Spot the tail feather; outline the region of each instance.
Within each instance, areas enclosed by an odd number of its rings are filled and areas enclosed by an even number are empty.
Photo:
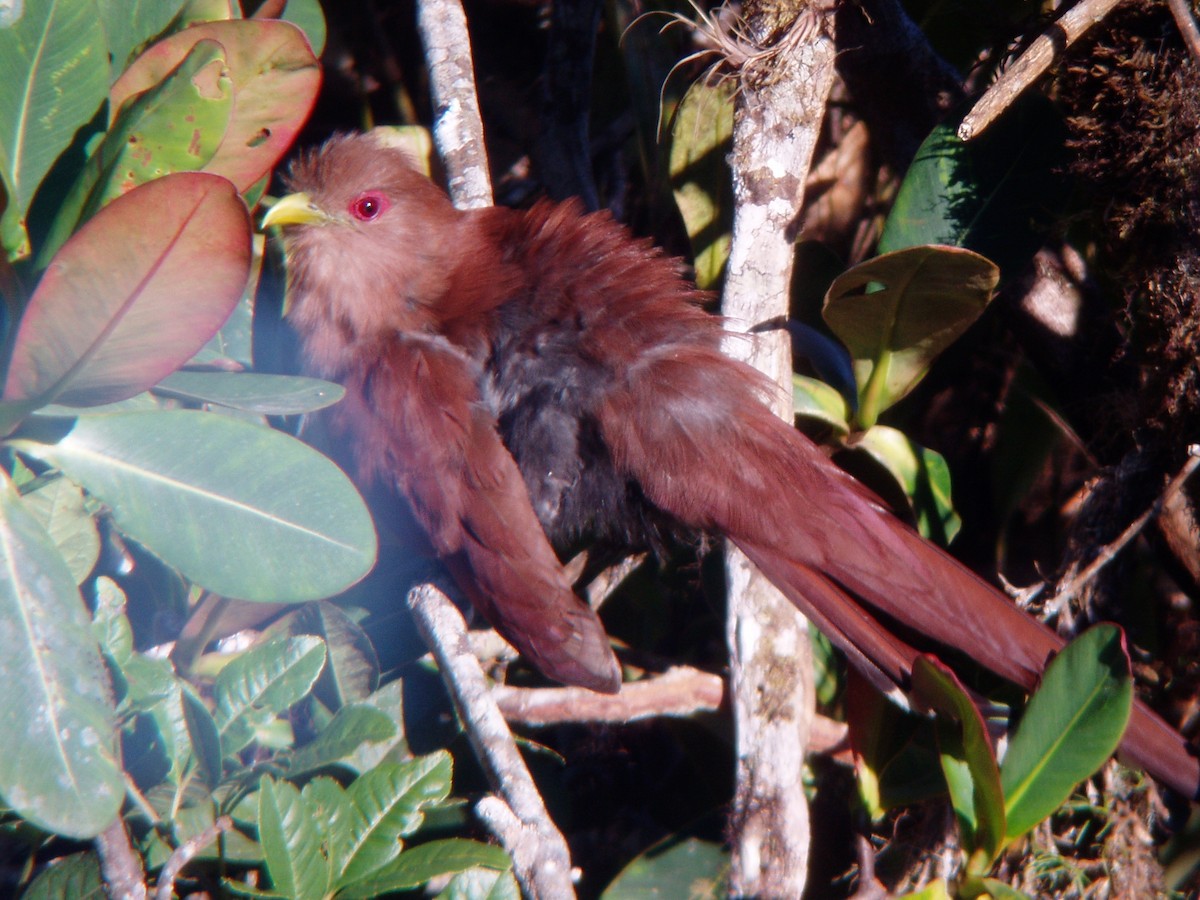
[[[657,357],[643,357],[630,375],[627,389],[610,394],[601,420],[617,463],[636,477],[650,500],[691,526],[722,533],[738,546],[878,687],[907,689],[917,650],[889,630],[889,622],[925,642],[957,650],[985,668],[1029,691],[1035,688],[1050,657],[1060,650],[1064,642],[1042,623],[1022,612],[997,590],[893,516],[874,495],[831,462],[813,443],[760,405],[746,403],[747,388],[758,384],[757,375],[727,359],[721,364],[713,348],[673,348]],[[1200,791],[1200,763],[1184,739],[1139,702],[1121,746],[1124,756],[1179,792],[1195,799]],[[656,403],[640,402],[652,385]]]

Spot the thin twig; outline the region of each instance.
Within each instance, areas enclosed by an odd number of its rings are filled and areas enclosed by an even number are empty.
[[[233,830],[233,820],[227,816],[220,816],[211,825],[184,842],[171,854],[160,873],[154,900],[171,900],[176,879],[183,868],[198,852],[216,841],[222,833]]]
[[[998,78],[963,120],[958,129],[958,137],[966,142],[980,134],[1013,103],[1018,96],[1046,72],[1058,54],[1077,40],[1093,26],[1103,20],[1122,0],[1081,0],[1057,20],[1026,49]]]
[[[1179,29],[1180,33],[1194,60],[1200,61],[1200,30],[1191,12],[1190,5],[1186,0],[1168,0],[1168,5]]]
[[[107,896],[127,900],[145,900],[148,895],[141,859],[133,848],[123,819],[119,814],[94,841]]]
[[[570,858],[565,839],[553,823],[511,733],[490,692],[482,669],[470,649],[465,622],[457,607],[435,586],[427,583],[411,590],[406,599],[427,645],[431,648],[443,678],[475,753],[498,797],[477,806],[477,812],[514,860],[514,873],[526,896],[538,900],[557,900],[576,896],[570,879]],[[507,815],[496,810],[498,803],[508,807]]]
[[[1160,495],[1146,511],[1126,527],[1118,538],[1104,547],[1083,570],[1072,575],[1059,585],[1053,601],[1047,605],[1048,611],[1057,615],[1077,597],[1082,588],[1119,554],[1160,512],[1167,501],[1180,489],[1200,465],[1200,445],[1193,444],[1188,447],[1189,459],[1167,485]]]

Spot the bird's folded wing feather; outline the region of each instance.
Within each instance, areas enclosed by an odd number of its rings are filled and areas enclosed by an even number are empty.
[[[499,438],[493,416],[479,396],[477,366],[454,346],[437,336],[397,335],[368,355],[349,387],[357,400],[343,405],[342,430],[361,441],[360,468],[369,461],[375,470],[362,473],[369,478],[390,479],[410,503],[417,518],[461,588],[492,625],[548,676],[563,682],[613,693],[620,685],[620,671],[598,616],[576,596],[534,513],[519,469]]]

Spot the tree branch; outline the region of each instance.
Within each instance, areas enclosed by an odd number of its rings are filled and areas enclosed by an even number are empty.
[[[735,205],[733,235],[722,308],[731,323],[742,329],[787,318],[795,236],[806,182],[834,74],[833,17],[815,5],[767,2],[746,7],[748,32],[759,46],[741,64],[732,158]],[[739,552],[731,550],[728,557],[729,595],[727,634],[731,657],[730,681],[736,736],[737,772],[732,827],[731,893],[737,896],[800,897],[806,880],[810,835],[802,772],[815,700],[807,621]],[[778,331],[751,339],[729,339],[726,350],[761,369],[779,386],[775,411],[791,422],[791,358],[786,334]]]

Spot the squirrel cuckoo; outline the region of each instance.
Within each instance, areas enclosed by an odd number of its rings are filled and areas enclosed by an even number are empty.
[[[576,203],[541,202],[526,212],[501,208],[461,211],[400,152],[369,135],[337,136],[292,166],[291,193],[272,206],[262,224],[282,226],[288,264],[290,312],[311,371],[344,384],[347,396],[329,412],[331,433],[351,447],[360,485],[382,485],[405,499],[455,580],[488,621],[550,678],[608,693],[619,689],[620,672],[599,619],[575,594],[554,550],[586,537],[632,545],[654,545],[665,529],[683,529],[725,535],[879,687],[906,687],[917,652],[908,639],[955,649],[1029,691],[1063,640],[943,551],[925,541],[760,400],[771,388],[756,371],[722,354],[723,322],[699,308],[703,295],[684,278],[682,267],[602,213],[583,215]],[[1121,746],[1127,758],[1187,797],[1197,796],[1200,768],[1182,737],[1139,702]]]

